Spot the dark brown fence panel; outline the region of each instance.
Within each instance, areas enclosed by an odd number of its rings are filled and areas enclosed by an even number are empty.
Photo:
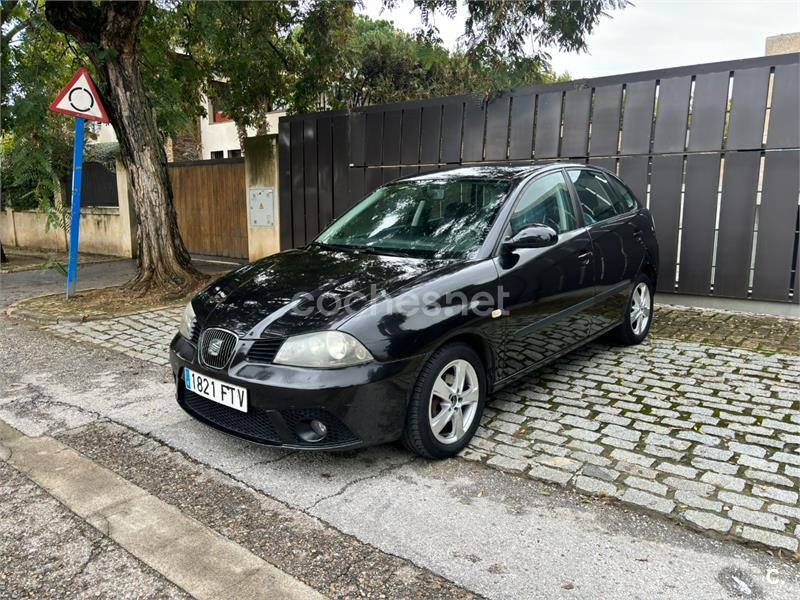
[[[503,96],[488,105],[487,110],[485,152],[485,159],[488,161],[502,161],[506,159],[507,155],[508,136],[510,101],[510,96]]]
[[[685,77],[665,79],[660,82],[653,142],[653,153],[683,152],[685,146],[691,84],[691,77]]]
[[[306,237],[305,220],[304,156],[303,125],[303,120],[293,120],[291,124],[290,136],[291,142],[291,171],[292,183],[291,187],[292,201],[292,216],[286,225],[292,227],[293,237],[293,246],[300,246],[305,244]]]
[[[317,193],[319,229],[325,228],[333,220],[333,173],[332,140],[332,121],[330,117],[324,117],[317,120]]]
[[[243,159],[231,159],[222,161],[198,161],[190,163],[176,163],[168,167],[179,229],[185,245],[191,253],[240,258],[248,257],[248,232],[245,181],[245,168]]]
[[[699,75],[696,79],[694,93],[690,128],[688,150],[693,151],[702,151],[719,150],[722,146],[727,101],[730,77],[729,71]]]
[[[561,157],[583,157],[587,155],[588,144],[589,124],[592,96],[592,89],[571,90],[566,92],[564,100],[563,136],[560,153]]]
[[[647,199],[647,195],[649,172],[649,156],[631,156],[629,157],[621,157],[619,163],[619,175],[627,184],[642,203],[646,205]]]
[[[401,129],[403,115],[401,110],[393,110],[385,113],[384,118],[383,138],[382,147],[382,165],[396,165],[400,163]]]
[[[598,87],[594,96],[594,107],[592,117],[592,128],[590,146],[590,152],[593,156],[597,156],[617,154],[619,140],[622,94],[622,84]]]
[[[414,108],[403,111],[401,141],[401,158],[400,162],[405,165],[411,164],[415,165],[419,162],[420,152],[420,136],[421,118],[422,108]]]
[[[782,65],[775,68],[771,101],[771,108],[766,148],[792,148],[800,146],[800,96],[798,92],[800,88],[800,65]]]
[[[632,82],[626,87],[624,104],[622,138],[622,154],[643,154],[648,153],[650,147],[655,98],[655,80]]]
[[[441,98],[283,118],[279,132],[281,244],[285,247],[304,245],[322,227],[376,187],[397,177],[449,170],[462,164],[493,163],[535,164],[560,160],[594,164],[618,173],[654,215],[661,248],[660,291],[799,302],[798,277],[797,153],[800,148],[800,53],[682,67],[517,89],[490,100],[476,96]],[[720,194],[720,169],[725,168]]]
[[[758,228],[754,272],[752,297],[765,300],[780,300],[785,298],[790,288],[790,276],[795,248],[795,232],[785,224],[796,222],[798,214],[797,198],[800,187],[800,152],[774,152],[766,155],[765,161],[761,201],[758,212]]]
[[[534,157],[538,160],[557,157],[559,152],[559,139],[561,126],[562,92],[552,92],[539,95],[537,99],[537,111],[535,125],[534,150]]]
[[[728,136],[726,149],[746,149],[761,148],[763,132],[769,78],[770,70],[768,66],[752,69],[736,70],[734,74],[733,91],[730,110]]]
[[[422,114],[420,138],[419,161],[424,164],[438,163],[440,155],[440,143],[442,135],[442,107],[437,104],[435,105],[422,108]]]
[[[658,289],[662,291],[674,291],[676,268],[678,227],[679,222],[683,164],[683,155],[663,155],[654,157],[652,164],[650,208],[655,225],[657,238],[659,246],[659,262]]]
[[[332,144],[333,176],[333,217],[335,218],[342,214],[352,203],[349,193],[349,159],[350,141],[348,133],[349,120],[347,116],[341,115],[332,118]]]
[[[687,157],[685,169],[685,192],[683,209],[679,281],[677,291],[689,294],[707,294],[711,286],[711,273],[713,257],[720,163],[721,159],[720,154],[698,154]]]
[[[447,163],[458,163],[461,159],[461,151],[464,114],[464,106],[461,102],[460,103],[445,104],[443,110],[441,140],[441,151],[440,162]]]
[[[319,185],[317,169],[317,147],[316,118],[309,118],[304,121],[304,128],[303,132],[304,166],[305,222],[305,236],[306,242],[310,241],[320,229],[319,224],[319,216],[318,195]]]
[[[465,162],[482,161],[483,157],[485,114],[485,104],[479,99],[473,99],[466,103],[464,114],[462,160]]]
[[[291,124],[287,121],[280,121],[279,126],[278,163],[279,177],[279,190],[291,190],[292,178],[291,145],[290,134]],[[278,203],[279,207],[280,227],[279,236],[281,248],[287,248],[292,246],[292,193],[280,193]]]
[[[535,104],[536,98],[534,94],[515,95],[512,100],[510,123],[509,148],[509,159],[514,160],[524,159],[529,160],[532,156],[533,131],[535,111]]]
[[[760,159],[760,154],[753,152],[730,152],[725,155],[722,195],[720,206],[719,225],[714,284],[715,293],[724,296],[737,298],[746,298],[748,285],[755,211]]]

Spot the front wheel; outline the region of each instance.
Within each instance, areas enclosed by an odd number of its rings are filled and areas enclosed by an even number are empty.
[[[614,332],[616,339],[624,345],[635,345],[641,343],[646,337],[649,331],[653,315],[653,283],[645,274],[640,274],[634,283],[633,288],[626,309],[623,321]]]
[[[485,369],[481,360],[471,347],[461,343],[453,343],[440,348],[428,360],[422,369],[415,385],[409,405],[403,439],[407,448],[425,457],[439,459],[453,456],[466,446],[479,425],[487,393]]]

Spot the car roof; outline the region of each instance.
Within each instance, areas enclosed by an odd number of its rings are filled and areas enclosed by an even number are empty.
[[[569,163],[563,163],[559,162],[536,165],[486,165],[463,167],[431,172],[419,175],[415,175],[401,178],[395,181],[427,181],[457,179],[481,179],[514,181],[522,179],[541,171],[554,167],[587,167],[587,164]]]

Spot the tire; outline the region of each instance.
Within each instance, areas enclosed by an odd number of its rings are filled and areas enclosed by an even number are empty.
[[[613,332],[613,336],[618,343],[625,345],[639,345],[647,336],[653,319],[653,301],[654,293],[652,279],[641,273],[635,281],[630,295],[626,305],[623,321]],[[638,309],[645,312],[637,312]]]
[[[440,348],[432,354],[422,368],[412,391],[402,441],[406,448],[426,458],[440,459],[452,457],[466,446],[479,426],[487,395],[487,378],[484,365],[477,353],[464,343],[451,343]],[[463,373],[461,389],[454,388],[456,373]]]

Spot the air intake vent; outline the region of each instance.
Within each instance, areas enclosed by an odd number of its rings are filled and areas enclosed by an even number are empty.
[[[285,337],[270,337],[260,339],[254,342],[247,355],[247,360],[251,362],[268,364],[272,362],[280,347],[284,343]]]
[[[234,334],[225,330],[216,328],[211,328],[204,331],[200,338],[200,343],[199,354],[201,362],[208,367],[216,369],[222,369],[229,363],[233,355],[238,339]]]

